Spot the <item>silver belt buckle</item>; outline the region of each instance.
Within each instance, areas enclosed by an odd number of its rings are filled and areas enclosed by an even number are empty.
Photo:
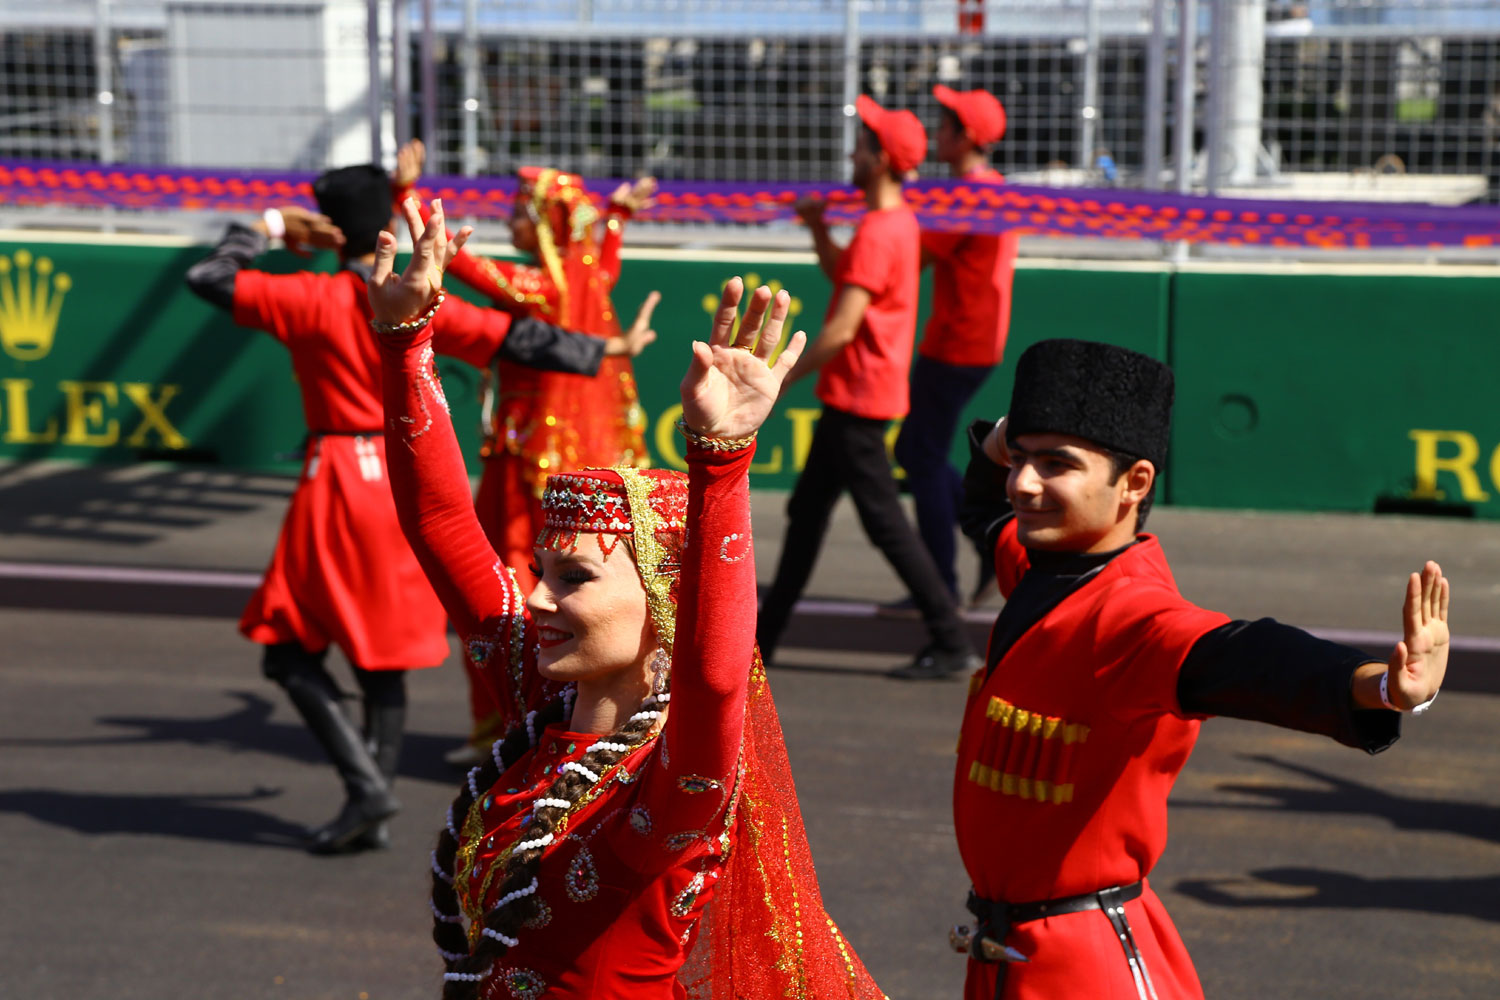
[[[989,962],[1028,963],[1029,958],[1014,948],[988,937],[981,936],[966,925],[956,925],[949,930],[949,943],[955,952],[969,955],[980,961]]]

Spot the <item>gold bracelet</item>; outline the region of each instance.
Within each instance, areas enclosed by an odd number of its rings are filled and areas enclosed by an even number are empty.
[[[372,319],[370,323],[371,328],[378,334],[385,336],[401,335],[418,332],[427,326],[445,299],[446,291],[440,288],[437,292],[432,303],[425,312],[415,318],[398,323],[388,323]]]
[[[720,438],[702,434],[692,429],[683,419],[679,419],[676,425],[688,442],[709,450],[723,452],[737,451],[747,447],[754,443],[756,439],[756,431],[740,439]]]

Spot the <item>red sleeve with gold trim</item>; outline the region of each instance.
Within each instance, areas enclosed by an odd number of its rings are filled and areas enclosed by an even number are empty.
[[[740,754],[757,610],[748,480],[753,446],[729,454],[688,445],[689,495],[674,643],[670,710],[654,756],[643,776],[638,808],[644,809],[654,836],[635,839],[622,854],[641,871],[661,870],[699,839],[717,833],[732,791]]]
[[[479,673],[492,687],[509,727],[544,698],[544,684],[531,666],[534,656],[530,620],[513,573],[501,563],[490,546],[475,514],[467,474],[436,368],[430,339],[433,324],[408,339],[381,338],[387,462],[392,493],[403,533],[463,641],[465,657],[486,668]],[[446,302],[437,315],[442,316],[452,303]]]

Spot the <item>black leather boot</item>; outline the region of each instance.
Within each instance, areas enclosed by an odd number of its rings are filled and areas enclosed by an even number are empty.
[[[320,657],[295,647],[275,646],[267,648],[266,674],[286,688],[292,702],[333,763],[346,789],[346,800],[339,814],[330,822],[312,832],[307,849],[315,854],[331,854],[356,849],[356,841],[401,809],[362,736],[343,711],[339,689],[322,665]]]
[[[366,746],[389,787],[393,787],[399,764],[399,756],[404,730],[406,710],[405,705],[377,706],[365,703],[365,728]],[[391,845],[388,824],[382,821],[358,839],[357,846],[363,849],[386,849]]]

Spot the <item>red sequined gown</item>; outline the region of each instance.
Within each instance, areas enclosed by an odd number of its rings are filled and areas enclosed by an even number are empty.
[[[689,446],[688,542],[682,554],[675,631],[671,707],[663,732],[604,773],[566,821],[542,859],[538,877],[542,916],[497,963],[484,991],[491,998],[780,996],[874,998],[881,995],[822,907],[775,712],[754,645],[754,569],[747,474],[754,448],[720,453]],[[392,486],[403,528],[479,672],[513,724],[548,694],[535,670],[536,642],[518,585],[488,544],[469,500],[466,477],[424,333],[409,344],[387,344],[384,384]],[[553,727],[483,794],[467,819],[458,816],[461,872],[454,885],[471,919],[496,901],[496,860],[515,844],[523,814],[565,761],[581,757],[597,736]]]

